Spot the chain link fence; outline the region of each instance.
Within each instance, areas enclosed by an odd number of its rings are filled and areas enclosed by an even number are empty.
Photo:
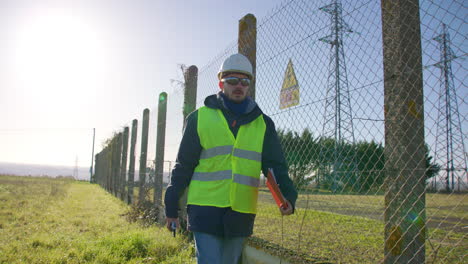
[[[304,1],[285,1],[259,21],[256,27],[244,28],[237,39],[198,71],[197,107],[202,106],[205,97],[219,91],[216,73],[226,57],[239,51],[256,60],[256,79],[252,94],[262,110],[274,120],[288,164],[290,176],[299,192],[294,215],[282,218],[268,190],[262,183],[259,193],[259,205],[254,234],[249,243],[291,263],[466,263],[468,248],[467,235],[468,187],[466,138],[468,109],[468,90],[466,86],[466,3],[462,1],[417,1]],[[135,182],[145,176],[145,200],[152,201],[155,175],[156,109],[151,109],[149,143],[143,167],[139,166],[141,138],[135,145]],[[117,188],[108,171],[113,151],[105,148],[98,156],[96,163],[97,182],[114,193]],[[129,170],[125,170],[122,180],[128,193],[132,184]],[[173,163],[165,161],[165,183]],[[146,174],[138,174],[138,168],[146,169]],[[142,130],[142,124],[138,123],[138,135]],[[138,200],[138,190],[132,195]]]
[[[161,222],[164,219],[161,204],[162,195],[161,190],[166,187],[157,187],[162,182],[168,183],[170,178],[172,166],[174,162],[170,160],[163,160],[162,165],[162,173],[158,178],[157,162],[157,137],[159,121],[157,108],[147,109],[143,111],[141,119],[135,119],[131,122],[125,124],[108,139],[103,144],[102,149],[95,157],[96,162],[94,175],[91,179],[91,182],[97,183],[113,195],[131,205],[133,209],[128,212],[127,217],[132,221],[140,221],[145,225]],[[162,101],[167,102],[167,93]],[[160,197],[157,202],[157,197]]]
[[[253,237],[249,243],[261,245],[273,254],[302,263],[321,261],[336,263],[392,263],[418,263],[417,255],[425,252],[426,263],[465,263],[468,246],[466,236],[468,199],[467,195],[466,148],[464,144],[468,116],[466,80],[466,4],[458,1],[420,1],[419,12],[420,19],[424,97],[422,106],[410,93],[397,95],[408,105],[408,110],[400,113],[403,121],[412,116],[424,121],[424,144],[412,150],[388,147],[385,141],[385,88],[384,61],[382,31],[382,9],[380,1],[288,1],[273,10],[257,24],[257,34],[255,99],[265,113],[275,121],[289,167],[290,176],[300,193],[294,216],[281,218],[267,189],[263,187],[260,192],[260,208]],[[242,40],[228,47],[199,71],[197,106],[201,106],[205,97],[218,91],[216,73],[223,60],[237,51]],[[390,172],[385,170],[391,156],[406,169],[416,157],[422,157],[424,163],[408,172],[412,177],[405,179],[402,167],[394,184],[389,179]],[[411,143],[414,138],[404,139],[395,135],[397,145]],[[410,250],[416,257],[407,259],[391,256],[403,254]],[[415,125],[409,122],[403,132],[411,136]],[[403,241],[410,234],[414,242],[422,237],[424,241],[416,245],[410,241]],[[394,217],[404,211],[402,219],[388,227]],[[402,85],[414,86],[412,78]],[[403,37],[409,38],[409,32],[403,32]],[[393,212],[388,211],[391,206],[397,207]],[[412,234],[414,227],[420,230]],[[239,36],[246,40],[250,36]]]

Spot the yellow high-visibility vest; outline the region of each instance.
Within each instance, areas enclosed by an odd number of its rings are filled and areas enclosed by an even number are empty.
[[[243,213],[256,213],[258,193],[260,178],[262,151],[266,127],[262,114],[253,121],[240,127],[235,139],[221,110],[203,107],[198,110],[198,117],[197,130],[202,148],[200,159],[191,180],[188,191],[188,204],[221,207],[230,207],[235,211]]]

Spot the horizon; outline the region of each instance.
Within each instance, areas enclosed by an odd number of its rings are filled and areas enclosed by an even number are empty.
[[[90,175],[89,171],[90,167],[77,167],[78,171],[77,170],[78,175],[74,177],[75,170],[75,166],[57,165],[35,164],[14,163],[10,162],[4,162],[0,161],[0,175],[24,176],[41,177],[51,177],[53,178],[62,176],[63,177],[70,177],[74,178],[78,180],[90,180]],[[167,169],[162,173],[164,174],[163,181],[165,182],[169,182],[169,176],[171,172]],[[139,180],[139,171],[137,167],[135,170],[135,181]]]

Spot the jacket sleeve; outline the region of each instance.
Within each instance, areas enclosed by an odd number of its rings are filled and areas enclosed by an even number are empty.
[[[262,155],[262,170],[264,175],[267,175],[268,171],[268,168],[272,168],[275,174],[277,182],[279,186],[281,191],[286,199],[295,207],[295,203],[298,196],[298,194],[291,180],[288,175],[288,168],[280,142],[275,127],[274,122],[268,116],[264,115],[266,126],[266,130],[264,140]]]
[[[183,135],[177,156],[176,163],[172,171],[170,182],[166,190],[165,197],[165,205],[166,217],[173,218],[178,217],[179,204],[179,200],[185,190],[188,186],[192,177],[195,168],[199,162],[200,154],[202,149],[198,135],[197,128],[197,115],[198,111],[196,111],[187,116],[187,124],[185,129]]]

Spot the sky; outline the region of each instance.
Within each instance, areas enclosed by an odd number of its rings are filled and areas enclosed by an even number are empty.
[[[211,0],[189,1],[174,0],[170,1],[150,0],[127,1],[121,0],[0,0],[0,105],[2,109],[0,116],[0,162],[90,167],[92,155],[93,129],[96,128],[95,154],[102,149],[102,143],[134,119],[140,119],[144,108],[157,109],[157,96],[164,91],[168,93],[168,111],[166,139],[166,160],[174,160],[181,135],[182,91],[172,80],[182,79],[180,65],[196,65],[200,68],[207,64],[216,54],[237,39],[238,21],[245,15],[252,12],[259,20],[275,7],[281,4],[281,0],[257,0],[219,1]]]

